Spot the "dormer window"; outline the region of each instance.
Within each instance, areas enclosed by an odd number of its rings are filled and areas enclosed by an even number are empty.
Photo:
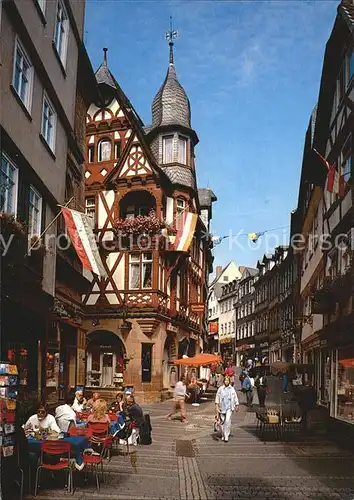
[[[108,139],[104,139],[99,142],[98,149],[98,161],[107,161],[111,160],[111,153],[112,145],[110,140]]]
[[[186,137],[180,136],[178,138],[178,162],[184,165],[187,165],[187,150],[188,140]]]
[[[163,164],[173,163],[173,136],[171,135],[172,136],[167,136],[163,137]]]

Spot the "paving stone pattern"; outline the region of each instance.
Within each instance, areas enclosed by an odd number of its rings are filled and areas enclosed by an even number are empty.
[[[93,478],[84,486],[82,473],[75,473],[75,494],[70,496],[62,489],[53,489],[55,483],[48,489],[43,488],[37,496],[38,500],[51,498],[59,499],[63,497],[84,500],[92,499],[103,500],[109,499],[156,500],[195,500],[247,499],[258,500],[272,499],[293,500],[309,499],[328,500],[354,500],[354,455],[340,449],[324,437],[303,438],[298,435],[293,442],[261,442],[255,434],[256,421],[254,412],[247,412],[244,406],[240,406],[240,411],[234,414],[231,435],[228,443],[224,443],[213,434],[214,404],[208,401],[199,407],[188,407],[188,424],[165,420],[172,403],[168,401],[144,406],[144,410],[150,414],[153,430],[153,443],[149,446],[140,446],[133,450],[134,456],[113,456],[111,462],[105,465],[105,483],[101,484],[100,492],[96,492]]]

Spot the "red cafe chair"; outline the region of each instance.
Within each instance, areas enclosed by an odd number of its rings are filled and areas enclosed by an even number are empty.
[[[46,441],[41,444],[40,464],[39,465],[36,472],[35,489],[35,496],[37,496],[37,492],[42,469],[48,470],[52,472],[62,470],[67,471],[68,475],[68,485],[67,487],[70,494],[73,482],[72,475],[72,470],[70,467],[70,462],[71,446],[70,442],[60,441]],[[43,461],[44,455],[45,453],[47,457],[51,456],[61,460],[56,463],[52,464]]]
[[[69,435],[72,436],[81,436],[85,437],[89,440],[91,439],[92,435],[92,429],[89,427],[71,427],[69,430]]]
[[[99,479],[99,468],[101,468],[102,481],[104,481],[104,477],[103,460],[108,453],[109,461],[110,459],[110,451],[112,447],[113,441],[113,437],[109,436],[104,439],[103,444],[102,450],[100,454],[91,455],[85,453],[83,458],[85,466],[85,481],[87,483],[88,467],[91,467],[91,470],[95,476],[96,480],[97,491],[99,492],[100,488]]]

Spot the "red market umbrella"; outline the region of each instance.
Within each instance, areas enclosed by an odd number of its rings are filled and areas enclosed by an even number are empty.
[[[221,357],[215,354],[199,354],[195,356],[190,358],[187,357],[173,361],[175,365],[190,366],[203,366],[208,365],[217,364],[221,362]]]

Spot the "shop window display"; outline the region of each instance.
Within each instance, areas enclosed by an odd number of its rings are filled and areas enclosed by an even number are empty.
[[[337,401],[336,416],[349,422],[354,423],[354,347],[348,349],[348,348],[338,351],[337,380]]]

